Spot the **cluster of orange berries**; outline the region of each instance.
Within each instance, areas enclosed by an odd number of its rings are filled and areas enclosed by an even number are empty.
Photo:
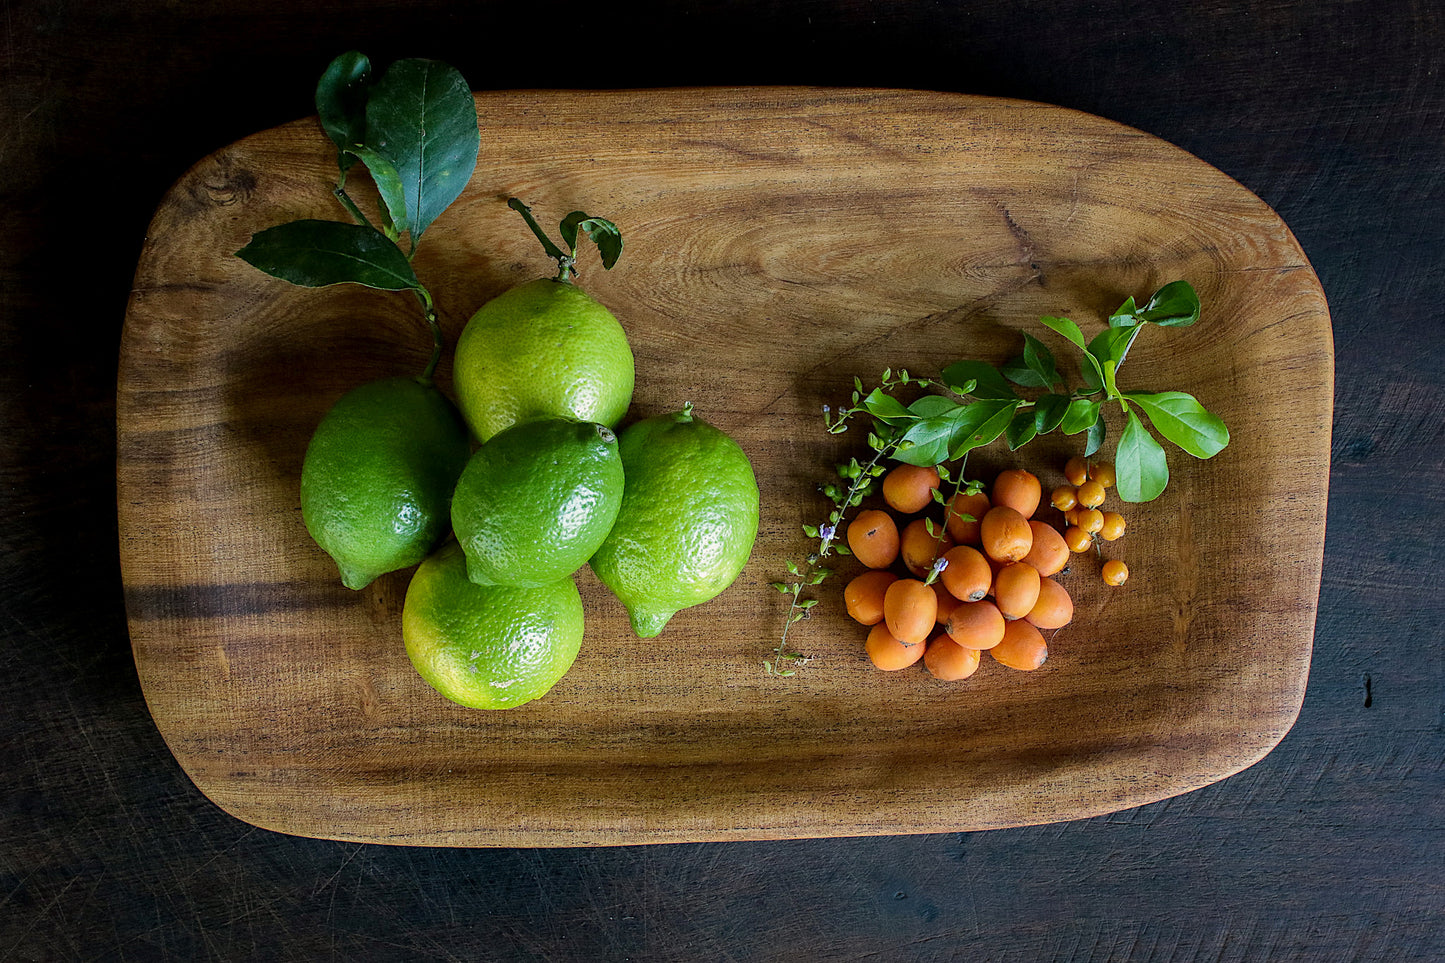
[[[1064,513],[1068,524],[1064,531],[1034,517],[1042,501],[1042,483],[1030,472],[1013,468],[998,475],[990,491],[963,489],[945,502],[937,491],[942,481],[935,468],[900,465],[883,477],[882,494],[887,507],[902,516],[916,516],[899,528],[899,521],[885,509],[862,510],[846,530],[848,549],[870,570],[852,579],[843,591],[849,616],[871,628],[865,645],[869,658],[879,670],[901,670],[922,661],[933,677],[947,681],[966,679],[978,669],[984,650],[1004,666],[1025,671],[1036,669],[1049,657],[1043,631],[1059,630],[1073,619],[1073,599],[1055,577],[1065,572],[1072,552],[1088,551],[1096,538],[1113,539],[1123,534],[1123,516],[1099,511],[1104,489],[1113,484],[1113,467],[1072,459],[1065,471],[1071,484],[1054,490],[1050,503]],[[945,504],[943,525],[919,514],[936,501]],[[1106,562],[1105,581],[1121,585],[1124,577],[1116,577]],[[893,571],[898,560],[908,576]]]

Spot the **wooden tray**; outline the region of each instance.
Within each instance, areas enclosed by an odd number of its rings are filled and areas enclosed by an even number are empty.
[[[519,195],[549,224],[577,207],[617,221],[628,251],[611,273],[584,256],[582,283],[624,321],[638,357],[634,418],[689,402],[740,441],[758,468],[764,516],[754,556],[738,582],[714,603],[682,613],[655,642],[632,638],[621,606],[584,570],[587,640],[573,671],[543,700],[503,713],[464,710],[435,695],[409,666],[399,633],[407,571],[352,594],[301,525],[297,489],[304,444],[321,415],[345,389],[372,378],[421,370],[429,343],[411,296],[343,287],[305,291],[268,278],[232,256],[255,231],[298,216],[345,218],[330,197],[333,152],[313,119],[255,134],[200,161],[164,198],[149,230],[123,332],[117,401],[120,547],[134,656],[153,718],[184,771],[221,808],[254,825],[303,836],[424,845],[543,846],[933,832],[1031,824],[1107,813],[1201,787],[1260,760],[1291,728],[1305,691],[1321,568],[1333,382],[1331,324],[1320,285],[1290,231],[1262,201],[1215,169],[1158,139],[1095,117],[1043,105],[955,95],[877,90],[728,89],[718,90],[479,93],[483,156],[466,194],[428,232],[416,262],[453,339],[476,306],[515,283],[547,272],[548,262],[504,199]],[[1208,463],[1171,451],[1172,485],[1159,501],[1129,510],[1130,532],[1116,547],[1134,572],[1126,589],[1105,589],[1083,559],[1070,579],[1079,618],[1054,639],[1048,664],[1026,675],[990,661],[967,683],[938,684],[921,669],[885,675],[872,669],[839,600],[846,567],[793,637],[813,659],[791,680],[764,674],[786,603],[769,585],[806,547],[799,528],[828,509],[815,488],[862,437],[823,432],[820,405],[846,403],[854,375],[874,381],[885,366],[929,373],[964,355],[1001,361],[1017,351],[1022,328],[1065,346],[1035,323],[1041,313],[1069,315],[1091,332],[1118,303],[1178,277],[1193,282],[1205,306],[1201,323],[1140,338],[1121,379],[1133,389],[1189,389],[1232,427],[1232,446]],[[1080,440],[1048,437],[1013,457],[991,450],[970,464],[978,473],[1020,462],[1052,483]]]

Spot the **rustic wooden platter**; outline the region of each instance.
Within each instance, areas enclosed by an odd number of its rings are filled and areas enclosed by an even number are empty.
[[[589,618],[583,651],[571,673],[543,700],[500,714],[461,709],[433,693],[407,663],[398,622],[409,571],[350,593],[302,527],[296,494],[304,445],[321,415],[349,386],[422,368],[430,343],[409,296],[342,287],[305,291],[268,278],[232,256],[257,230],[298,217],[344,218],[330,196],[333,152],[313,119],[255,134],[200,161],[163,199],[146,239],[122,336],[117,406],[120,549],[133,650],[149,707],[172,753],[203,793],[242,821],[303,836],[421,845],[558,846],[954,831],[1065,820],[1131,807],[1201,787],[1259,761],[1292,726],[1305,691],[1322,563],[1334,357],[1327,303],[1305,256],[1282,220],[1245,188],[1177,147],[1106,120],[1037,104],[954,95],[879,90],[725,89],[721,90],[478,93],[483,157],[465,195],[428,232],[416,262],[452,340],[482,301],[549,268],[505,198],[516,194],[552,223],[578,207],[621,224],[628,251],[611,273],[584,259],[582,283],[623,320],[639,362],[632,418],[691,403],[750,452],[762,487],[763,521],[753,558],[736,584],[715,602],[680,614],[657,641],[633,639],[623,609],[585,569],[578,578]],[[1049,663],[1027,675],[989,661],[967,683],[939,684],[922,670],[877,673],[839,599],[846,566],[793,638],[812,659],[791,679],[764,674],[787,604],[768,584],[807,548],[799,528],[827,512],[816,486],[862,439],[823,432],[820,406],[846,403],[854,375],[872,382],[886,366],[930,373],[965,355],[1003,362],[1042,313],[1070,316],[1091,333],[1121,300],[1185,277],[1205,304],[1202,322],[1137,341],[1124,378],[1135,389],[1189,389],[1232,427],[1231,447],[1205,463],[1171,450],[1172,485],[1158,501],[1131,509],[1129,535],[1115,546],[1134,574],[1125,589],[1106,589],[1082,558],[1069,578],[1079,616],[1053,639]],[[970,463],[975,475],[1019,463],[1052,482],[1079,439],[1047,437],[1015,455],[990,449]]]

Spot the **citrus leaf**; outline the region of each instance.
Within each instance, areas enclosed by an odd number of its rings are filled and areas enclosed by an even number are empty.
[[[955,432],[951,440],[950,460],[956,460],[975,448],[986,446],[1004,432],[1021,402],[1017,399],[1011,402],[1000,402],[996,400],[981,401],[965,406],[972,423],[965,425]]]
[[[611,269],[620,257],[623,249],[623,239],[620,231],[613,222],[602,218],[594,218],[581,211],[573,211],[562,221],[560,227],[563,238],[571,253],[575,255],[577,237],[579,229],[597,245],[604,269]]]
[[[906,423],[916,420],[916,416],[909,411],[903,404],[880,388],[874,390],[864,398],[862,403],[864,408],[875,417],[889,424]]]
[[[351,166],[354,155],[347,153],[347,149],[365,142],[366,128],[365,107],[372,78],[370,61],[364,54],[353,51],[338,56],[327,67],[318,83],[315,95],[315,103],[323,130],[338,148],[338,164],[343,171]]]
[[[1039,434],[1046,434],[1060,427],[1072,403],[1068,395],[1050,393],[1041,396],[1036,400],[1033,415],[1035,422],[1035,431]]]
[[[1141,320],[1138,315],[1138,310],[1134,299],[1131,295],[1108,318],[1108,323],[1111,328],[1132,326],[1138,324]]]
[[[1081,349],[1086,349],[1086,343],[1081,330],[1076,323],[1067,318],[1048,316],[1041,316],[1040,322],[1066,338]]]
[[[1185,392],[1171,391],[1154,394],[1130,393],[1123,396],[1144,410],[1155,428],[1162,436],[1193,456],[1203,459],[1211,457],[1227,446],[1229,439],[1228,430],[1223,421],[1208,411],[1191,395]]]
[[[1033,439],[1038,433],[1034,411],[1027,409],[1017,410],[1006,427],[1005,435],[1010,450],[1016,450]]]
[[[1134,503],[1150,501],[1159,495],[1167,485],[1169,472],[1164,450],[1146,429],[1135,412],[1130,411],[1115,454],[1116,485],[1119,495],[1124,501]]]
[[[1092,401],[1081,397],[1070,402],[1064,415],[1060,426],[1065,434],[1072,435],[1088,430],[1098,421],[1101,405],[1100,401]]]
[[[942,377],[946,385],[962,394],[969,394],[979,399],[1016,400],[1018,396],[1009,385],[1003,374],[991,364],[975,360],[962,360],[954,363],[943,369]],[[974,387],[967,391],[960,390],[971,381],[975,382]]]
[[[387,234],[394,241],[399,231],[398,225],[405,225],[407,221],[407,209],[405,187],[394,165],[386,157],[360,143],[344,150],[345,155],[362,160],[377,187],[381,200],[381,218]]]
[[[297,220],[258,232],[236,255],[264,272],[300,286],[319,287],[340,283],[355,283],[383,290],[405,290],[419,288],[419,283],[407,257],[383,234],[370,226],[323,220]]]
[[[1062,381],[1057,369],[1055,359],[1049,348],[1034,336],[1024,332],[1025,345],[1023,356],[1025,363],[1041,382],[1040,386],[1051,389]]]
[[[1102,448],[1107,434],[1107,426],[1101,411],[1094,423],[1090,427],[1086,436],[1085,457],[1090,457]]]
[[[1189,326],[1197,321],[1201,312],[1200,299],[1188,281],[1176,280],[1165,285],[1156,292],[1138,313],[1140,320],[1166,326]]]
[[[395,62],[371,88],[366,107],[366,145],[390,161],[400,177],[406,200],[406,218],[396,225],[410,233],[413,246],[444,209],[461,194],[475,169],[480,139],[475,103],[464,77],[452,67],[434,60],[408,59]]]

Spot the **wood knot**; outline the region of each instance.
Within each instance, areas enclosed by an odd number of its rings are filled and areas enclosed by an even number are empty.
[[[258,179],[254,173],[242,165],[230,154],[222,154],[217,156],[208,170],[202,171],[188,187],[187,193],[192,213],[198,213],[209,208],[230,206],[246,202],[257,189]]]

